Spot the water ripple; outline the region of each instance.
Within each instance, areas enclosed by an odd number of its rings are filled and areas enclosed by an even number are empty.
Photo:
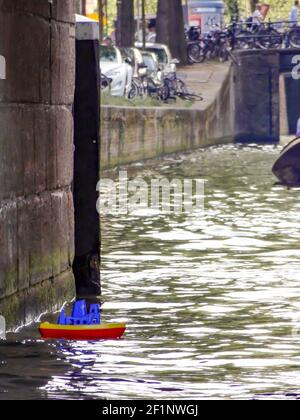
[[[289,191],[275,185],[270,169],[279,151],[276,147],[238,146],[224,146],[171,157],[128,168],[131,176],[154,176],[206,178],[205,214],[188,216],[165,216],[154,214],[150,217],[134,215],[102,219],[103,250],[102,277],[105,303],[104,316],[106,321],[125,320],[128,324],[128,331],[124,340],[117,342],[89,343],[44,343],[38,339],[35,326],[25,330],[0,347],[0,399],[15,396],[28,398],[163,399],[218,399],[300,399],[300,288],[299,275],[300,239],[299,235],[300,209],[299,191]]]

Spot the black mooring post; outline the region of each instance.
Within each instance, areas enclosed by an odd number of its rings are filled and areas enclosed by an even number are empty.
[[[99,51],[99,31],[97,23],[85,21],[76,23],[76,83],[74,109],[74,185],[73,189],[75,212],[75,257],[73,268],[76,284],[77,296],[81,298],[94,298],[100,296],[101,292],[100,279],[100,217],[96,209],[97,195],[96,187],[99,179],[100,157],[100,100],[99,96],[100,76]]]

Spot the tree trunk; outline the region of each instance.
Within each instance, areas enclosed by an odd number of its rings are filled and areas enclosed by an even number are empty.
[[[97,0],[98,4],[99,22],[99,38],[100,44],[102,44],[104,39],[104,28],[103,24],[104,20],[104,9],[105,3],[104,5],[104,0]]]
[[[118,47],[132,47],[134,44],[135,27],[134,16],[134,0],[117,0],[117,12],[118,10],[117,26],[116,41]]]
[[[86,14],[86,0],[76,0],[76,13],[84,15]]]
[[[254,12],[257,4],[259,1],[257,0],[248,0],[249,2],[250,8],[252,12]]]
[[[184,18],[182,4],[181,0],[158,0],[157,25],[157,42],[168,45],[174,58],[180,59],[181,64],[188,64],[186,42],[184,30]]]

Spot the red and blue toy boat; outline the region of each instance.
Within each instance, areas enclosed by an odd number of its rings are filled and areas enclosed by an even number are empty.
[[[82,341],[114,340],[120,339],[124,335],[126,328],[126,324],[104,324],[96,326],[64,326],[47,323],[40,324],[40,330],[41,336],[45,339],[60,339]]]
[[[82,300],[74,303],[72,315],[71,317],[67,317],[63,309],[61,313],[57,324],[42,323],[39,328],[42,338],[47,339],[60,339],[82,341],[115,340],[121,339],[126,330],[126,325],[122,323],[118,324],[101,324],[100,308],[98,304],[92,304],[88,313],[86,302]]]

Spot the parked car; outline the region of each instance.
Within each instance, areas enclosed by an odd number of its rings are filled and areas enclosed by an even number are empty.
[[[120,50],[122,55],[123,61],[132,66],[133,70],[133,76],[134,78],[145,77],[147,73],[147,69],[144,63],[143,58],[143,57],[140,50],[136,48],[121,48]]]
[[[176,72],[176,67],[178,63],[179,65],[179,60],[177,59],[173,59],[171,53],[169,49],[166,45],[154,43],[146,43],[146,51],[150,52],[155,54],[158,60],[162,72],[165,74]],[[140,49],[142,49],[144,44],[140,43],[136,43],[135,46]]]
[[[101,71],[107,78],[112,79],[110,87],[110,92],[112,96],[126,96],[129,92],[132,81],[133,74],[133,70],[131,66],[127,63],[123,61],[122,54],[118,48],[114,47],[105,46],[101,45],[100,50],[100,65]]]
[[[151,78],[155,81],[159,83],[161,82],[162,78],[162,74],[158,60],[156,55],[153,53],[149,51],[143,51],[141,52],[143,59],[144,63],[147,67],[147,77]]]

